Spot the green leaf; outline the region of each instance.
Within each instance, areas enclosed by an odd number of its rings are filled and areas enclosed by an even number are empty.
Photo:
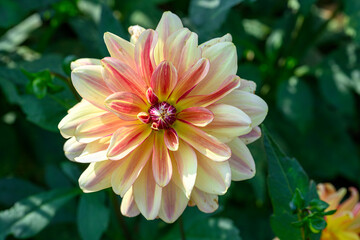
[[[297,187],[296,190],[290,203],[290,207],[292,211],[301,210],[305,205],[305,200],[301,192]]]
[[[312,218],[309,220],[309,224],[310,230],[314,233],[318,233],[322,230],[326,228],[327,224],[324,218],[320,217],[315,217],[317,218]]]
[[[31,196],[18,202],[12,207],[10,209],[0,212],[0,239],[5,237],[10,234],[13,234],[17,238],[28,238],[35,235],[47,226],[59,208],[79,193],[79,189],[58,189]]]
[[[47,165],[45,169],[45,179],[46,183],[49,187],[54,189],[57,188],[71,187],[73,186],[71,182],[70,181],[58,167],[54,165]]]
[[[108,226],[109,220],[109,209],[104,205],[105,200],[105,196],[104,192],[98,192],[96,193],[82,194],[80,199],[77,216],[78,229],[80,234],[83,239],[90,240],[96,240],[100,239],[102,234],[104,233]]]
[[[325,202],[318,199],[314,199],[310,201],[310,207],[315,210],[322,212],[328,208],[329,206],[329,204]]]

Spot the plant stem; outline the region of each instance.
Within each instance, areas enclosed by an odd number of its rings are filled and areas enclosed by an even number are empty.
[[[114,210],[119,224],[121,229],[123,230],[123,233],[126,239],[128,240],[132,240],[132,236],[124,220],[124,218],[121,214],[119,210],[119,206],[117,197],[113,192],[109,191],[110,195],[111,195],[111,199]]]
[[[77,93],[74,87],[71,82],[69,77],[66,77],[58,73],[50,71],[51,75],[52,75],[60,79],[66,83],[72,92],[72,93],[77,100],[80,101],[81,101],[81,99]]]
[[[185,232],[184,229],[183,220],[182,216],[180,216],[179,221],[179,226],[181,237],[182,240],[186,240]]]

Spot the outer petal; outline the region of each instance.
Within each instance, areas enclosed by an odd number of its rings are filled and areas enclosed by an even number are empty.
[[[202,191],[195,187],[191,195],[191,202],[195,203],[199,209],[201,211],[207,213],[211,213],[218,209],[218,205],[219,207],[218,200],[218,195],[214,194],[207,193]]]
[[[246,91],[247,92],[251,93],[255,93],[256,87],[256,83],[254,81],[244,80],[246,79],[241,79],[241,84],[238,90]]]
[[[115,193],[123,197],[125,193],[127,193],[139,175],[145,165],[151,157],[153,141],[152,138],[148,138],[147,140],[131,153],[126,157],[122,159],[114,171],[112,175],[112,179],[111,181],[112,187]]]
[[[78,67],[86,65],[101,65],[101,63],[99,59],[89,58],[82,58],[78,59],[72,62],[71,63],[70,68],[71,66],[71,70],[73,70]]]
[[[124,63],[117,59],[107,57],[101,60],[104,67],[103,74],[105,80],[107,85],[111,89],[115,92],[120,92],[122,91],[135,93],[139,96],[143,96],[147,89],[146,82],[126,63]]]
[[[122,214],[125,216],[130,217],[134,217],[140,214],[140,212],[135,202],[133,192],[133,188],[131,187],[126,193],[123,198],[122,200],[120,209]]]
[[[356,188],[352,187],[350,187],[349,190],[351,194],[351,196],[344,202],[339,206],[338,212],[350,211],[354,210],[353,209],[359,201],[359,194]]]
[[[146,111],[147,107],[146,103],[137,95],[133,93],[129,92],[118,92],[109,96],[105,101],[105,105],[108,109],[114,113],[120,118],[124,120],[135,120],[137,119],[137,115],[141,112]]]
[[[231,182],[231,170],[228,161],[220,162],[215,162],[200,154],[197,155],[198,163],[198,169],[197,176],[195,184],[196,188],[208,193],[221,195],[225,194]]]
[[[159,217],[163,220],[168,223],[172,223],[178,219],[185,209],[189,200],[190,199],[187,199],[183,192],[176,184],[171,181],[167,186],[163,188],[162,193],[162,200],[161,207],[159,213]]]
[[[167,61],[162,61],[156,68],[152,76],[151,77],[151,86],[156,96],[158,96],[159,100],[162,101],[167,100],[168,97],[174,88],[177,82],[178,76],[177,77],[177,72],[175,68],[172,63]]]
[[[164,142],[167,148],[171,151],[177,151],[179,146],[179,139],[176,131],[172,128],[168,129],[166,129],[164,135]]]
[[[136,67],[134,59],[134,54],[135,48],[134,44],[131,43],[107,31],[104,35],[104,40],[111,57],[119,59],[122,62],[127,64],[134,69],[136,69]]]
[[[130,32],[131,37],[130,42],[134,44],[136,43],[142,32],[144,32],[146,29],[138,25],[133,25],[135,26],[130,26],[128,29],[129,34]]]
[[[239,137],[245,144],[249,144],[255,141],[261,137],[261,131],[260,127],[256,126],[258,127],[255,127],[248,133]]]
[[[100,139],[93,142],[87,144],[82,153],[78,156],[75,159],[76,162],[85,163],[97,162],[101,161],[108,160],[106,155],[110,140],[110,137],[105,137]]]
[[[98,139],[106,136],[111,135],[119,128],[123,125],[124,125],[124,121],[121,121],[115,114],[111,113],[107,113],[105,114],[104,114],[99,117],[90,119],[83,123],[79,125],[76,129],[75,134],[77,141],[87,143],[94,141]]]
[[[84,143],[77,142],[75,137],[72,137],[65,142],[64,147],[64,151],[67,158],[72,161],[82,153],[86,146],[86,144]]]
[[[134,194],[134,198],[138,208],[147,220],[151,220],[157,217],[160,209],[161,201],[162,188],[157,185],[155,181],[153,176],[151,164],[148,163],[144,168],[140,175],[135,182],[133,186]]]
[[[154,49],[157,42],[158,37],[156,32],[152,30],[145,30],[140,36],[138,40],[135,45],[135,61],[137,66],[137,70],[140,75],[147,84],[148,87],[150,84],[150,78],[156,65],[155,63],[154,56]]]
[[[140,125],[135,125],[123,126],[118,129],[113,135],[111,139],[109,148],[108,149],[108,158],[112,160],[118,160],[123,158],[126,156],[142,143],[144,142],[147,137],[151,134],[152,130],[148,125],[142,124]]]
[[[79,184],[81,189],[85,192],[94,192],[107,188],[111,186],[111,175],[115,166],[116,166],[117,162],[107,160],[107,161],[98,162],[92,163],[89,166],[82,174],[79,179]]]
[[[185,109],[179,113],[178,112],[177,118],[185,122],[191,123],[193,125],[200,127],[204,127],[213,121],[214,117],[214,115],[211,111],[206,108],[200,107],[192,107]]]
[[[210,69],[204,80],[192,91],[191,95],[198,94],[207,94],[214,91],[218,89],[225,79],[229,77],[229,75],[235,75],[237,71],[237,57],[236,48],[234,44],[230,42],[222,42],[214,45],[208,48],[204,49],[202,56],[210,60]]]
[[[231,174],[232,180],[236,181],[240,181],[252,178],[255,174],[256,170],[255,167],[255,163],[253,158],[249,150],[246,146],[239,138],[235,138],[234,140],[229,143],[228,144],[232,151],[232,155],[230,159],[229,158],[229,162],[231,169]]]
[[[167,148],[164,141],[164,134],[160,132],[157,132],[154,136],[153,154],[152,159],[152,166],[154,178],[157,184],[161,187],[162,187],[166,186],[169,182],[171,178],[172,174],[172,166],[170,156]]]
[[[106,110],[103,104],[106,97],[112,94],[112,92],[107,86],[102,76],[102,70],[103,70],[102,66],[94,65],[84,65],[86,66],[81,66],[74,69],[71,74],[72,83],[77,91],[81,96],[83,98],[100,108]]]
[[[155,61],[157,65],[164,60],[164,56],[163,51],[164,45],[167,39],[170,35],[183,27],[182,23],[179,17],[171,12],[167,11],[168,12],[164,12],[162,16],[156,29],[156,31],[158,34],[158,41],[154,51],[155,51]]]
[[[235,106],[239,108],[243,111],[251,118],[252,124],[254,126],[256,126],[262,123],[266,116],[268,111],[268,107],[265,101],[256,95],[251,93],[239,90],[235,90],[229,94],[218,102],[223,103]]]
[[[231,154],[231,150],[226,144],[222,143],[212,136],[199,129],[196,127],[180,121],[177,121],[174,127],[178,134],[180,138],[189,144],[201,153],[211,159],[215,161],[224,161],[230,158]]]
[[[232,42],[232,37],[229,33],[223,36],[224,37],[214,38],[208,41],[203,43],[199,46],[202,51],[203,51],[213,46],[218,43],[225,42]]]
[[[186,196],[189,198],[194,186],[196,178],[197,168],[197,157],[195,152],[192,147],[191,147],[186,143],[182,141],[181,141],[179,146],[179,150],[171,153],[172,155],[172,159],[176,160],[176,165],[178,170],[178,174],[180,178],[185,191]]]

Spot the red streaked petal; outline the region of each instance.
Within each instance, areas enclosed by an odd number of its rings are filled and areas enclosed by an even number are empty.
[[[123,198],[122,198],[120,210],[123,215],[129,217],[134,217],[140,214],[140,212],[135,202],[133,192],[133,188],[131,187],[125,194]]]
[[[211,123],[214,118],[214,114],[209,110],[207,108],[201,107],[192,107],[185,109],[179,113],[178,112],[177,119],[179,119],[185,121],[199,127],[204,127],[210,123]]]
[[[179,121],[177,121],[174,126],[174,127],[178,134],[180,138],[189,144],[194,148],[204,155],[211,159],[215,161],[224,161],[230,158],[231,154],[231,150],[226,144],[222,143],[212,136],[208,134],[196,127],[186,123]]]
[[[108,151],[108,158],[112,160],[118,160],[123,158],[126,156],[142,143],[144,142],[147,137],[151,134],[152,130],[148,125],[143,124],[137,125],[121,126],[113,135],[111,139],[110,144]]]
[[[158,99],[157,95],[156,95],[151,87],[147,89],[146,94],[146,98],[149,104],[150,103],[152,105],[156,105],[154,104],[158,103]]]
[[[164,138],[164,140],[165,144],[170,151],[177,151],[179,146],[179,140],[178,136],[176,132],[173,128],[169,128],[171,129],[165,129]]]
[[[174,88],[177,82],[177,72],[175,68],[172,64],[173,63],[166,61],[162,61],[156,68],[151,77],[151,87],[153,90],[155,94],[159,99],[161,101],[165,101],[168,97]]]
[[[245,144],[249,144],[255,141],[261,137],[261,131],[260,127],[256,126],[258,127],[255,127],[248,133],[239,137]]]
[[[114,113],[120,118],[124,120],[136,120],[138,114],[143,111],[146,110],[147,106],[146,104],[140,97],[133,93],[127,92],[118,92],[109,96],[105,101],[105,105],[108,109]]]
[[[164,141],[164,134],[160,132],[157,132],[154,136],[153,154],[152,159],[152,166],[154,178],[157,184],[161,187],[162,187],[166,186],[169,182],[171,178],[172,174],[172,166],[170,156],[167,148]]]
[[[138,40],[135,45],[135,59],[137,67],[138,72],[144,80],[146,82],[147,86],[150,86],[150,79],[154,70],[155,66],[156,66],[154,58],[154,49],[156,45],[158,37],[156,32],[150,29],[143,32],[138,39]]]
[[[105,137],[90,143],[88,143],[83,151],[79,156],[74,159],[76,162],[85,163],[97,162],[101,161],[108,160],[106,155],[110,140],[110,135],[109,137]]]
[[[207,213],[211,213],[218,209],[219,204],[218,203],[218,195],[214,194],[207,193],[203,191],[202,191],[195,187],[192,192],[191,197],[191,201],[195,203],[199,209],[201,211]]]
[[[104,67],[103,74],[105,81],[109,88],[116,92],[120,92],[122,91],[135,93],[139,96],[143,96],[147,89],[146,82],[126,63],[124,63],[119,60],[114,58],[107,57],[101,60]]]
[[[86,65],[101,65],[101,63],[99,59],[89,58],[81,58],[76,60],[72,62],[71,62],[70,66],[71,70],[73,70],[78,67]]]

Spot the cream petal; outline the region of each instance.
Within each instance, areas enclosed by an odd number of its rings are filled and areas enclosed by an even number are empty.
[[[185,109],[179,113],[178,112],[177,118],[185,122],[191,123],[192,125],[200,127],[204,127],[206,126],[213,121],[214,117],[214,115],[209,109],[201,107],[192,107]]]
[[[107,97],[113,93],[107,86],[102,76],[103,67],[98,65],[86,65],[75,68],[72,72],[71,75],[72,82],[75,88],[80,95],[80,96],[96,106],[100,108],[105,110],[104,101]]]
[[[240,90],[245,91],[251,93],[255,93],[256,89],[256,83],[254,81],[244,80],[246,79],[241,79],[241,83],[239,88],[237,89]]]
[[[231,148],[232,154],[231,159],[230,157],[229,162],[231,170],[231,176],[233,181],[240,181],[248,179],[254,177],[256,171],[255,167],[255,163],[253,158],[249,150],[245,144],[238,138],[236,138],[227,144]]]
[[[228,161],[218,162],[213,161],[210,159],[200,154],[197,154],[198,164],[196,181],[195,183],[195,187],[205,192],[213,194],[221,195],[225,194],[231,182],[231,170]]]
[[[146,140],[149,135],[151,134],[152,130],[148,125],[142,124],[134,124],[136,125],[121,126],[113,135],[111,139],[110,144],[107,155],[109,159],[114,160],[120,160],[126,156]]]
[[[212,39],[208,41],[203,43],[199,46],[202,51],[203,51],[209,48],[218,43],[225,42],[232,42],[232,38],[231,34],[227,33],[229,34],[224,35],[223,37],[215,38]]]
[[[195,187],[192,192],[191,197],[191,201],[198,207],[200,211],[207,213],[211,213],[218,209],[219,204],[218,203],[218,195],[214,194],[207,193],[203,191],[202,191]]]
[[[110,139],[110,137],[105,137],[87,144],[85,148],[81,154],[74,159],[76,162],[85,163],[97,162],[101,161],[108,160],[107,155],[106,157],[107,151],[107,149],[109,145]]]
[[[120,210],[123,215],[129,217],[134,217],[140,214],[140,212],[135,202],[133,192],[133,188],[131,187],[125,194],[122,200]]]
[[[171,178],[172,174],[172,166],[170,156],[167,148],[164,141],[164,133],[160,132],[157,132],[154,136],[153,154],[152,157],[152,166],[154,178],[157,184],[161,187],[162,187],[166,186],[169,182]]]
[[[173,128],[169,128],[164,131],[164,142],[167,148],[171,151],[177,151],[179,146],[179,139],[177,133]]]
[[[175,68],[172,63],[167,61],[163,61],[157,66],[152,75],[150,84],[154,94],[157,96],[160,102],[163,101],[167,100],[168,97],[176,85],[178,77],[177,72]]]
[[[138,25],[133,25],[135,26],[130,26],[128,29],[129,34],[131,35],[130,42],[134,44],[136,43],[142,32],[144,32],[146,29]]]
[[[90,163],[90,164],[86,170],[82,173],[79,179],[79,185],[82,190],[87,193],[88,192],[94,192],[107,188],[111,186],[111,177],[113,170],[116,166],[117,162],[107,160],[105,161]]]
[[[162,188],[156,184],[155,180],[153,176],[153,171],[150,163],[148,163],[143,170],[135,182],[133,186],[133,190],[134,198],[138,208],[144,217],[148,220],[153,220],[158,216],[161,204]]]
[[[65,153],[65,155],[69,160],[74,161],[75,161],[74,159],[80,155],[82,153],[86,146],[86,144],[84,143],[77,142],[75,137],[72,137],[66,141],[63,148]]]
[[[194,148],[204,155],[211,159],[215,161],[224,161],[230,158],[231,154],[231,150],[226,144],[222,143],[212,136],[208,134],[196,127],[186,123],[180,122],[182,121],[177,121],[174,127],[178,134],[180,138],[189,144]]]
[[[183,212],[185,209],[189,200],[184,194],[182,190],[174,183],[170,180],[169,184],[162,189],[162,193],[161,206],[159,213],[159,217],[164,221],[168,223],[172,223],[176,221]]]
[[[252,143],[261,137],[261,131],[260,127],[257,126],[255,127],[248,133],[239,137],[245,144],[248,144]]]
[[[78,67],[86,65],[101,65],[101,63],[99,59],[89,58],[81,58],[76,60],[72,62],[71,62],[70,66],[71,70],[73,70]]]

